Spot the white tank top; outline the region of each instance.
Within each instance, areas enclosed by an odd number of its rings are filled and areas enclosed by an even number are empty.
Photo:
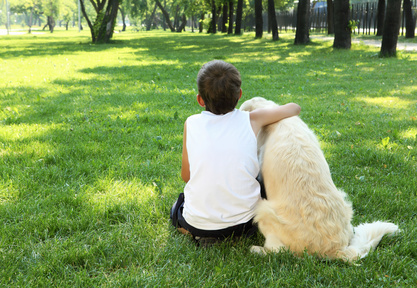
[[[187,120],[187,128],[186,143],[190,168],[190,179],[184,188],[185,200],[183,216],[187,223],[199,229],[206,230],[218,230],[247,222],[254,217],[254,209],[260,198],[260,186],[256,179],[259,173],[259,165],[257,157],[257,140],[250,123],[249,113],[236,109],[224,115],[218,115],[205,111],[200,114],[191,116]]]

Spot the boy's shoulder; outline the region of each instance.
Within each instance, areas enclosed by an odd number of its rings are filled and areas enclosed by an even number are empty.
[[[214,114],[208,111],[202,111],[201,113],[192,115],[187,118],[187,122],[188,120],[207,119],[211,119],[216,121],[220,121],[224,120],[227,121],[227,119],[239,117],[248,117],[249,112],[240,110],[239,109],[235,109],[225,114],[221,114],[221,115]]]
[[[197,113],[199,114],[194,114],[187,117],[187,121],[190,119],[196,119],[201,117],[202,113]]]

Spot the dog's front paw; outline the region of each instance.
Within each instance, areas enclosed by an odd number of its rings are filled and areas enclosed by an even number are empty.
[[[250,250],[251,252],[252,253],[262,255],[266,255],[266,252],[264,248],[260,246],[252,246]]]

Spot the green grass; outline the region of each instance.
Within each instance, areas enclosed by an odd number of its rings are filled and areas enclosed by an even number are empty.
[[[333,50],[330,42],[317,41],[308,46],[293,46],[294,33],[280,33],[281,40],[273,44],[269,37],[256,41],[252,34],[236,37],[190,33],[147,32],[115,34],[113,44],[91,45],[88,31],[79,32],[57,31],[53,33],[0,37],[0,246],[0,286],[29,287],[281,287],[392,287],[413,287],[417,282],[416,165],[417,145],[417,52],[399,52],[398,58],[380,59],[376,48],[353,44],[351,51]],[[180,174],[183,123],[188,116],[201,111],[196,101],[196,74],[202,64],[216,58],[231,62],[242,72],[244,100],[259,95],[280,103],[297,102],[302,106],[301,117],[319,137],[336,185],[347,192],[355,210],[354,224],[379,220],[393,221],[401,227],[403,233],[392,238],[384,238],[377,250],[353,266],[339,261],[325,261],[306,255],[298,259],[289,253],[272,254],[265,257],[250,254],[249,246],[263,244],[263,237],[231,242],[207,249],[200,249],[188,238],[177,233],[169,224],[169,209],[184,186]]]

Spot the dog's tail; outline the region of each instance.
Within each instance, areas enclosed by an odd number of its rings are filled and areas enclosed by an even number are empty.
[[[376,221],[378,222],[368,223],[362,224],[354,228],[354,234],[351,240],[349,245],[343,252],[341,256],[347,260],[355,260],[363,258],[372,250],[376,248],[379,243],[384,235],[395,235],[398,231],[398,226],[392,223],[386,222]]]

